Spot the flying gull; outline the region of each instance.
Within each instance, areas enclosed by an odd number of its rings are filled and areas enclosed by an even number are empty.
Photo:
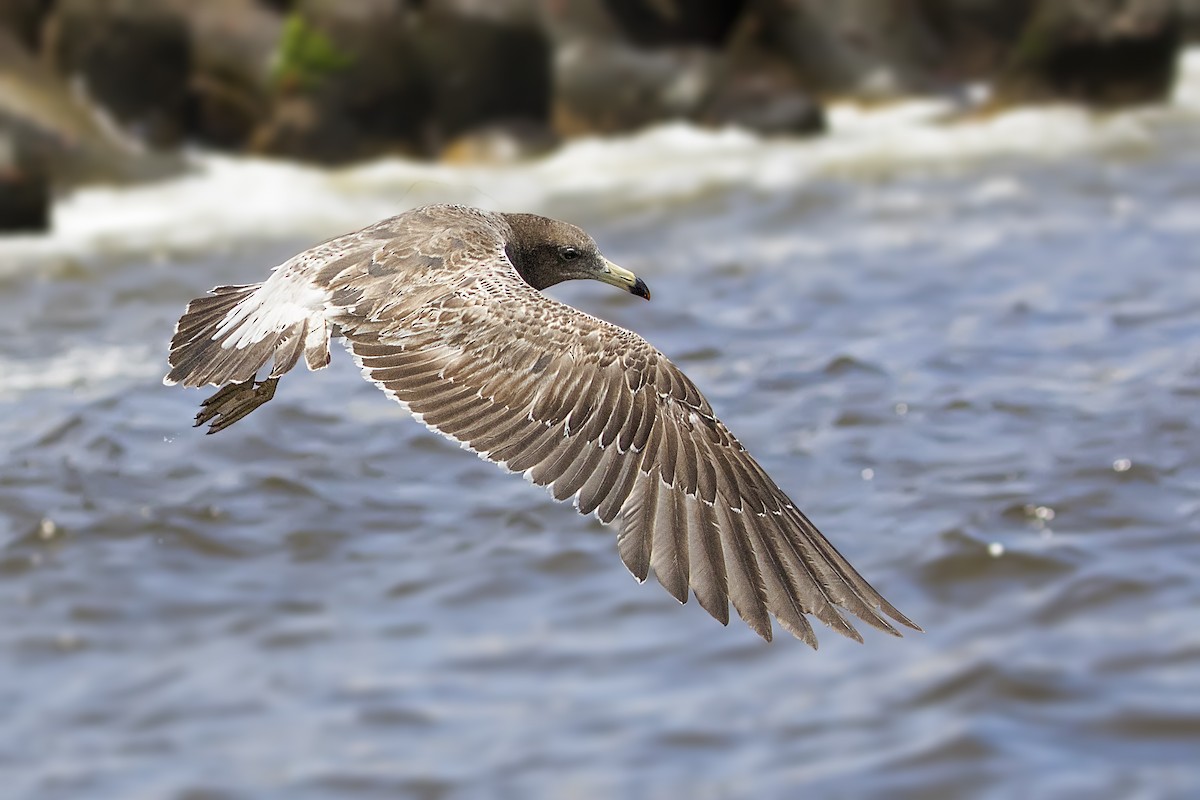
[[[658,580],[681,604],[692,590],[701,607],[727,625],[730,601],[746,624],[770,641],[770,615],[800,640],[817,647],[808,614],[850,638],[862,638],[838,610],[842,608],[878,629],[900,635],[887,619],[920,630],[867,583],[790,500],[723,424],[689,378],[642,337],[547,297],[540,290],[570,279],[597,279],[649,300],[644,281],[602,257],[593,239],[574,225],[535,215],[494,213],[461,206],[436,205],[419,208],[318,245],[284,262],[261,284],[218,287],[188,305],[171,342],[167,384],[222,387],[203,403],[195,424],[210,423],[209,434],[225,429],[271,399],[280,378],[303,358],[310,370],[329,364],[331,336],[340,335],[365,376],[427,426],[512,472],[518,472],[607,524],[619,518],[618,554],[640,583],[652,568]]]

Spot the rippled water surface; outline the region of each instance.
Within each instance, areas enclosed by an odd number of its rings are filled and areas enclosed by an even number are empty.
[[[184,302],[215,284],[245,282],[331,231],[303,225],[255,237],[196,230],[196,246],[118,243],[90,254],[34,243],[0,275],[0,780],[10,798],[902,797],[1179,798],[1200,796],[1200,163],[1191,127],[1164,127],[1138,145],[1045,157],[1023,154],[749,186],[724,178],[652,199],[611,189],[543,200],[536,209],[584,223],[611,257],[645,277],[656,298],[648,305],[599,284],[561,286],[554,295],[640,332],[688,370],[732,429],[868,579],[928,631],[898,639],[870,633],[862,646],[822,630],[819,653],[781,636],[768,646],[738,622],[724,630],[694,603],[681,607],[653,582],[637,586],[617,559],[615,533],[426,431],[360,378],[342,351],[327,372],[288,375],[273,403],[218,437],[189,427],[202,393],[161,386],[166,339]]]

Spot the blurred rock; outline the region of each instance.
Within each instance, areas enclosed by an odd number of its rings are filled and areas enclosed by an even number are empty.
[[[14,157],[19,154],[21,163],[35,163],[46,172],[48,182],[55,188],[96,181],[124,181],[155,177],[176,171],[180,166],[175,158],[151,158],[129,146],[97,120],[92,111],[72,93],[61,79],[43,66],[5,31],[0,30],[0,129]]]
[[[734,125],[766,135],[811,135],[825,131],[824,110],[803,87],[797,75],[785,66],[772,59],[731,58],[713,87],[699,120],[708,125]]]
[[[719,56],[711,50],[699,48],[664,48],[645,50],[609,42],[579,40],[562,48],[558,55],[555,78],[554,128],[562,136],[628,132],[663,120],[696,118],[704,108],[719,67]]]
[[[805,87],[821,95],[846,95],[861,99],[884,98],[954,89],[969,81],[998,79],[998,95],[1007,103],[1067,100],[1103,105],[1160,100],[1169,90],[1183,32],[1180,1],[1172,0],[915,0],[883,3],[872,0],[845,0],[836,4],[810,0],[758,0],[750,6],[741,24],[746,28],[739,39],[788,58]]]
[[[65,83],[36,60],[9,32],[0,28],[0,231],[35,231],[49,228],[52,195],[58,190],[93,181],[116,182],[157,177],[178,171],[179,165],[175,158],[151,158],[128,146],[96,120],[90,109],[69,91]]]
[[[17,139],[10,131],[0,130],[0,233],[49,230],[50,224],[51,194],[49,177],[42,161],[31,153],[19,147]]]
[[[844,0],[834,3],[823,0],[757,0],[743,22],[742,40],[753,39],[767,51],[778,54],[788,62],[808,90],[822,96],[839,95],[873,99],[925,92],[936,86],[941,46],[913,2],[880,2],[876,0]]]
[[[605,4],[605,0],[533,0],[540,5],[539,23],[548,34],[558,50],[563,46],[582,39],[600,42],[623,42],[628,43]],[[436,2],[472,3],[476,0],[430,0]]]
[[[152,146],[167,147],[188,139],[227,148],[243,147],[256,127],[268,116],[270,62],[280,38],[283,18],[255,0],[156,0],[152,4],[135,0],[60,0],[45,28],[45,48],[49,60],[61,74],[79,78],[89,96],[125,129]]]
[[[527,127],[537,125],[548,129],[553,87],[553,63],[550,43],[544,31],[536,25],[443,13],[426,13],[414,27],[424,69],[430,80],[435,101],[432,129],[439,143],[484,126],[494,126],[501,123]]]
[[[499,22],[483,16],[462,16],[449,10],[423,11],[390,0],[362,0],[352,3],[308,2],[302,15],[288,19],[291,26],[302,26],[308,43],[307,65],[283,66],[279,88],[281,96],[272,120],[261,131],[255,146],[266,152],[312,158],[332,164],[392,152],[431,156],[445,148],[447,143],[473,130],[503,124],[548,126],[551,92],[551,53],[548,39],[536,24]]]
[[[1173,0],[1042,0],[1022,33],[997,84],[996,98],[1002,104],[1065,100],[1108,106],[1157,101],[1167,96],[1173,83],[1175,66],[1184,39],[1182,17]]]
[[[768,134],[811,133],[823,129],[823,112],[788,60],[761,47],[761,27],[745,20],[753,2],[689,3],[678,0],[585,0],[551,7],[547,23],[561,41],[556,57],[554,129],[563,136],[621,133],[669,120],[685,120],[707,125],[733,125]]]
[[[823,111],[784,62],[757,54],[732,57],[704,47],[662,47],[651,49],[581,40],[562,48],[557,66],[554,118],[556,131],[564,136],[629,132],[656,123],[683,119],[707,125],[734,125],[766,134],[807,134],[823,130]]]
[[[944,83],[952,84],[990,78],[1002,67],[1037,4],[1037,0],[917,0],[915,13],[919,13],[938,44],[937,77]]]
[[[335,164],[352,161],[387,152],[423,153],[427,148],[428,122],[435,108],[432,87],[421,60],[409,17],[400,3],[308,3],[288,17],[273,71],[275,100],[270,119],[257,131],[252,147],[261,152]]]
[[[552,14],[567,10],[572,6],[579,6],[580,2],[546,2],[546,0],[416,0],[413,5],[430,14],[466,18],[481,19],[518,27],[544,27],[548,12]]]
[[[1185,35],[1189,42],[1200,40],[1200,0],[1176,0]]]
[[[3,0],[0,4],[0,30],[6,30],[27,49],[36,52],[40,45],[42,25],[55,0]]]
[[[180,143],[187,128],[189,82],[193,56],[191,39],[186,22],[169,8],[135,0],[59,0],[47,27],[45,46],[52,64],[63,74],[79,77],[88,95],[112,114],[118,122],[155,147]]]
[[[729,39],[739,18],[749,3],[744,0],[725,0],[699,3],[688,0],[602,0],[604,6],[627,41],[639,47],[682,46],[690,45],[720,47]]]
[[[562,136],[621,133],[666,120],[738,126],[771,135],[809,134],[823,129],[822,99],[832,96],[872,101],[960,89],[967,81],[996,81],[999,103],[1068,100],[1107,105],[1158,100],[1169,90],[1176,56],[1190,26],[1200,27],[1200,0],[724,0],[712,3],[659,0],[0,0],[0,31],[14,47],[34,50],[86,98],[86,103],[44,73],[32,83],[28,63],[15,75],[0,74],[0,83],[19,84],[25,111],[0,94],[0,117],[20,129],[18,140],[48,154],[52,181],[74,182],[93,168],[97,174],[141,174],[153,160],[134,155],[114,129],[157,148],[171,148],[185,141],[228,150],[249,150],[326,163],[342,163],[391,153],[472,160],[520,157]],[[116,147],[115,167],[104,167],[94,154]],[[102,118],[88,112],[87,101],[103,111]]]
[[[269,116],[271,85],[270,80],[271,66],[282,34],[283,19],[280,14],[255,0],[205,0],[201,2],[186,0],[167,0],[187,22],[192,44],[193,61],[189,90],[191,97],[189,138],[224,149],[239,149],[247,146],[254,132]]]

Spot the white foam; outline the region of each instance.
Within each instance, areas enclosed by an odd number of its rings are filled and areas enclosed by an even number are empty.
[[[161,353],[146,345],[133,346],[78,347],[34,361],[0,358],[0,372],[5,378],[0,384],[0,399],[11,399],[32,391],[51,389],[85,392],[118,378],[143,378],[158,374],[165,369]]]
[[[54,230],[50,235],[0,238],[0,263],[11,269],[53,258],[89,257],[96,254],[121,257],[211,251],[226,243],[294,238],[312,241],[341,233],[426,202],[451,200],[492,208],[552,211],[560,201],[619,203],[632,206],[689,197],[719,186],[738,185],[769,191],[798,185],[820,175],[851,179],[943,165],[965,166],[995,157],[1058,158],[1083,153],[1137,150],[1153,144],[1157,125],[1200,117],[1200,50],[1190,50],[1181,59],[1177,84],[1167,105],[1104,114],[1073,106],[1028,107],[987,116],[954,119],[961,110],[952,100],[911,101],[870,109],[844,104],[829,108],[830,134],[810,139],[765,139],[737,129],[702,130],[686,124],[667,124],[631,136],[577,139],[544,158],[507,165],[453,166],[388,158],[350,169],[326,169],[261,158],[195,153],[187,157],[193,171],[175,179],[130,188],[96,187],[81,189],[61,199],[54,208]]]

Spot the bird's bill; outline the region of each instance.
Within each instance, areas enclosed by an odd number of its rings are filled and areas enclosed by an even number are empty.
[[[616,286],[644,299],[650,300],[650,292],[645,282],[633,273],[605,259],[603,270],[596,278],[601,281]]]

